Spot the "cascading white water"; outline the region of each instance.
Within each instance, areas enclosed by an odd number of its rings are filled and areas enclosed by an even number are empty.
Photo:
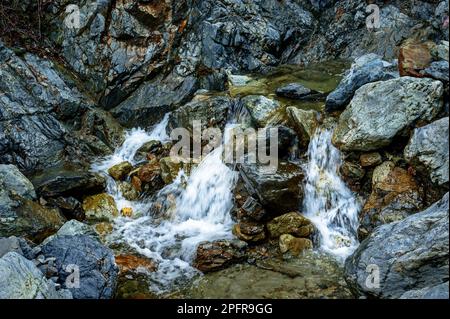
[[[198,166],[187,177],[182,170],[173,183],[165,187],[157,194],[156,198],[161,201],[172,211],[163,218],[150,214],[153,203],[150,199],[145,199],[131,202],[124,199],[113,180],[109,178],[108,191],[115,199],[119,209],[123,207],[132,207],[134,211],[147,212],[145,216],[135,219],[121,217],[116,220],[114,232],[110,235],[110,242],[124,243],[157,263],[159,268],[156,272],[148,274],[153,283],[151,288],[157,291],[165,291],[178,282],[182,282],[198,273],[191,265],[199,242],[232,238],[231,230],[232,226],[230,211],[233,205],[232,191],[237,180],[237,174],[222,162],[223,145],[206,156]],[[112,156],[93,166],[94,170],[106,173],[109,167],[124,161],[128,161],[135,165],[133,158],[136,152],[145,142],[152,140],[166,140],[165,130],[168,120],[167,115],[162,122],[155,127],[151,133],[136,129],[129,132],[123,146],[118,149]],[[225,142],[230,129],[234,126],[228,125],[225,130]]]
[[[360,205],[352,192],[341,178],[339,174],[339,169],[341,165],[341,161],[340,152],[331,144],[332,131],[328,130],[318,129],[310,142],[308,150],[308,162],[305,168],[306,172],[306,183],[304,192],[303,209],[304,214],[312,220],[319,232],[319,237],[321,248],[343,260],[353,252],[358,245],[357,235],[358,221],[358,213],[360,209]]]

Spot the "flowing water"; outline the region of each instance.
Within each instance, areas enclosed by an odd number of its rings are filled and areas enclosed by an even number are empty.
[[[126,207],[132,207],[133,211],[145,215],[136,219],[122,217],[116,220],[114,232],[110,236],[109,241],[116,243],[122,243],[158,263],[158,271],[148,274],[153,283],[151,288],[158,292],[165,292],[178,283],[182,283],[198,273],[191,265],[199,242],[231,238],[232,219],[230,213],[233,203],[232,191],[237,179],[237,173],[225,165],[222,160],[223,145],[207,155],[198,166],[192,171],[189,177],[182,170],[173,183],[166,186],[155,196],[167,206],[162,218],[152,213],[152,207],[155,203],[150,199],[130,202],[124,199],[114,181],[108,176],[108,193],[113,196],[119,209]],[[167,137],[165,131],[168,119],[168,115],[149,133],[139,129],[133,129],[127,135],[122,147],[118,148],[114,154],[101,162],[94,165],[93,169],[106,175],[108,168],[124,161],[136,164],[133,159],[136,152],[144,143],[153,140],[160,140],[164,141]],[[226,125],[224,141],[227,141],[227,133],[234,125]]]
[[[331,144],[332,130],[318,129],[314,137],[311,139],[308,150],[308,162],[305,168],[306,174],[306,181],[303,205],[303,213],[308,216],[318,229],[320,234],[319,239],[321,248],[343,260],[353,252],[358,245],[357,235],[358,221],[358,213],[360,209],[360,205],[352,192],[341,178],[339,174],[339,169],[341,165],[341,161],[340,152]]]
[[[107,191],[115,200],[119,210],[126,207],[133,208],[134,218],[121,217],[115,220],[114,229],[107,239],[111,245],[126,247],[153,260],[158,266],[157,271],[146,273],[152,290],[156,292],[169,292],[174,290],[176,286],[181,286],[197,275],[198,271],[191,266],[198,244],[203,241],[233,238],[231,231],[233,223],[230,212],[233,206],[233,190],[238,178],[237,172],[222,162],[223,145],[206,156],[196,168],[192,170],[190,176],[181,170],[174,182],[166,186],[154,197],[131,201],[125,199],[112,178],[108,176],[107,169],[126,160],[136,166],[134,158],[137,151],[145,143],[152,140],[167,141],[166,128],[170,114],[166,114],[162,121],[149,132],[141,129],[133,129],[127,133],[124,143],[112,155],[93,165],[93,170],[104,174],[107,179]],[[323,250],[342,260],[352,252],[358,245],[356,237],[358,204],[353,194],[341,179],[338,172],[341,162],[339,151],[331,145],[331,130],[319,130],[310,143],[308,154],[309,161],[305,167],[307,177],[302,211],[309,217],[319,230],[319,242]],[[288,76],[280,75],[277,84],[294,81],[291,68]],[[331,87],[339,80],[335,73],[325,75],[331,84],[326,83]],[[224,142],[233,126],[229,124],[225,130]],[[301,108],[316,109],[317,103],[309,106],[301,103]],[[305,82],[306,74],[293,74]],[[272,86],[264,84],[264,90],[272,91]],[[251,86],[250,95],[255,88]]]

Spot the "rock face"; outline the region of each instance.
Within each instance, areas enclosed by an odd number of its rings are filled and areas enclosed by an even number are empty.
[[[18,56],[0,42],[0,90],[3,94],[0,100],[0,162],[13,164],[23,171],[30,172],[51,166],[60,161],[67,159],[67,154],[71,155],[70,160],[77,161],[82,161],[97,152],[110,152],[113,142],[113,136],[104,128],[100,129],[98,123],[106,118],[100,116],[97,123],[86,121],[95,109],[89,99],[81,94],[72,80],[62,73],[54,63],[31,54],[27,53],[22,57]],[[94,135],[103,136],[100,139]]]
[[[412,137],[404,152],[405,158],[414,164],[424,166],[428,171],[432,181],[440,185],[449,182],[449,142],[448,138],[449,130],[449,118],[446,117],[420,128],[415,129]]]
[[[375,54],[367,54],[357,59],[341,81],[336,89],[327,96],[325,108],[329,112],[344,109],[351,100],[357,90],[364,85],[369,83],[388,80],[398,77],[398,72],[395,71],[395,66],[388,62],[381,59],[381,57]]]
[[[442,199],[421,213],[414,214],[403,220],[379,227],[370,235],[346,261],[345,266],[346,280],[355,292],[362,295],[384,298],[400,298],[410,291],[414,291],[431,288],[448,282],[449,262],[449,197],[448,192]],[[379,269],[379,287],[376,286],[376,280],[370,279],[378,274],[373,269]]]
[[[9,252],[0,259],[0,299],[72,299],[71,293],[65,289],[57,291],[53,282],[46,279],[41,271],[35,266],[33,262],[15,252]]]
[[[250,194],[255,196],[261,203],[269,215],[279,215],[297,210],[300,203],[302,194],[301,183],[304,177],[303,172],[297,165],[286,162],[279,162],[278,169],[276,173],[264,171],[264,168],[256,164],[244,163],[239,165],[239,170],[242,177]]]
[[[443,86],[441,82],[428,79],[423,79],[407,77],[368,84],[359,89],[348,107],[341,115],[333,136],[333,143],[345,151],[368,151],[377,149],[388,145],[395,136],[419,120],[432,120],[442,108],[442,102]]]
[[[77,235],[73,236],[58,236],[42,246],[42,252],[47,258],[51,257],[55,257],[55,266],[59,274],[58,282],[65,287],[66,280],[74,271],[73,266],[77,266],[79,271],[79,287],[67,287],[72,293],[74,299],[108,299],[113,297],[118,275],[118,268],[114,260],[114,256],[110,249],[104,247],[96,240],[84,235]]]
[[[245,253],[246,243],[239,241],[217,241],[209,243],[202,243],[198,246],[194,264],[196,268],[205,273],[219,270],[241,261],[245,258]]]

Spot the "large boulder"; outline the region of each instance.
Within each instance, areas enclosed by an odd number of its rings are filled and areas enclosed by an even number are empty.
[[[243,106],[248,112],[253,123],[256,127],[261,128],[267,126],[282,108],[280,103],[278,101],[270,99],[264,96],[254,95],[250,95],[242,98],[241,102]]]
[[[404,157],[415,165],[424,166],[428,172],[433,182],[441,185],[449,182],[449,141],[448,137],[449,133],[449,118],[445,117],[426,126],[415,129],[412,137],[404,151]]]
[[[259,200],[265,209],[267,215],[279,215],[297,210],[300,204],[302,197],[302,183],[304,176],[302,169],[299,166],[292,163],[280,161],[276,173],[265,170],[263,166],[246,162],[239,165],[240,176],[241,175],[250,194]]]
[[[355,60],[350,69],[341,81],[336,89],[327,96],[325,108],[328,112],[344,109],[351,100],[357,90],[364,85],[369,83],[388,80],[398,77],[398,71],[395,70],[395,65],[381,59],[381,57],[372,53],[363,56]]]
[[[449,197],[448,192],[443,198],[424,211],[410,216],[400,221],[384,225],[376,229],[367,239],[363,241],[354,253],[346,261],[345,266],[346,280],[356,294],[381,298],[399,298],[403,296],[409,291],[415,291],[436,286],[448,282],[449,266]]]
[[[72,299],[72,294],[66,289],[56,290],[55,285],[52,281],[47,280],[42,272],[36,267],[32,261],[28,260],[21,255],[15,252],[9,252],[0,259],[0,299]]]
[[[382,82],[366,84],[358,90],[348,107],[341,115],[333,136],[333,143],[345,151],[368,151],[377,149],[388,145],[392,140],[396,136],[419,120],[431,121],[442,108],[443,102],[441,98],[443,93],[443,86],[442,82],[424,78],[403,77]]]
[[[42,253],[48,258],[55,258],[55,266],[59,275],[58,282],[64,287],[67,278],[75,271],[79,271],[79,287],[67,287],[72,293],[74,299],[108,299],[114,296],[115,289],[117,282],[118,272],[118,268],[115,263],[114,256],[111,250],[101,245],[97,240],[85,235],[75,235],[73,236],[57,236],[42,246]]]

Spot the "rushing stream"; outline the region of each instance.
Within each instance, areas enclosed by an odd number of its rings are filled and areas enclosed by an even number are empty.
[[[146,274],[151,282],[151,289],[156,292],[170,292],[175,286],[182,285],[199,273],[192,265],[199,242],[234,238],[231,231],[233,224],[230,212],[233,207],[233,191],[238,178],[238,173],[222,162],[224,144],[204,157],[197,167],[191,170],[190,176],[181,170],[173,182],[162,189],[153,197],[142,198],[137,201],[130,201],[124,198],[117,184],[108,174],[108,168],[128,160],[134,167],[137,163],[134,158],[138,149],[147,142],[154,140],[165,142],[169,139],[166,130],[170,114],[166,114],[164,118],[148,132],[141,129],[132,129],[127,133],[124,143],[110,156],[93,165],[93,170],[104,174],[107,179],[107,191],[114,199],[119,210],[132,207],[134,218],[120,217],[115,220],[114,229],[107,239],[112,245],[125,247],[149,258],[157,264],[157,271]],[[341,261],[345,259],[358,245],[356,234],[359,205],[353,194],[339,176],[339,168],[341,164],[340,153],[331,143],[332,130],[318,129],[309,146],[308,153],[308,161],[304,168],[306,179],[303,207],[298,208],[313,221],[319,232],[318,240],[322,250]],[[233,125],[228,124],[225,129],[225,143]],[[303,107],[308,105],[298,104]]]
[[[315,225],[318,229],[320,234],[319,239],[321,248],[343,260],[354,251],[358,245],[357,235],[358,221],[358,214],[360,206],[353,193],[347,186],[339,175],[339,169],[341,165],[341,161],[340,152],[331,144],[332,130],[318,129],[315,135],[310,142],[308,150],[308,162],[305,169],[306,173],[306,181],[303,205],[303,212]]]

